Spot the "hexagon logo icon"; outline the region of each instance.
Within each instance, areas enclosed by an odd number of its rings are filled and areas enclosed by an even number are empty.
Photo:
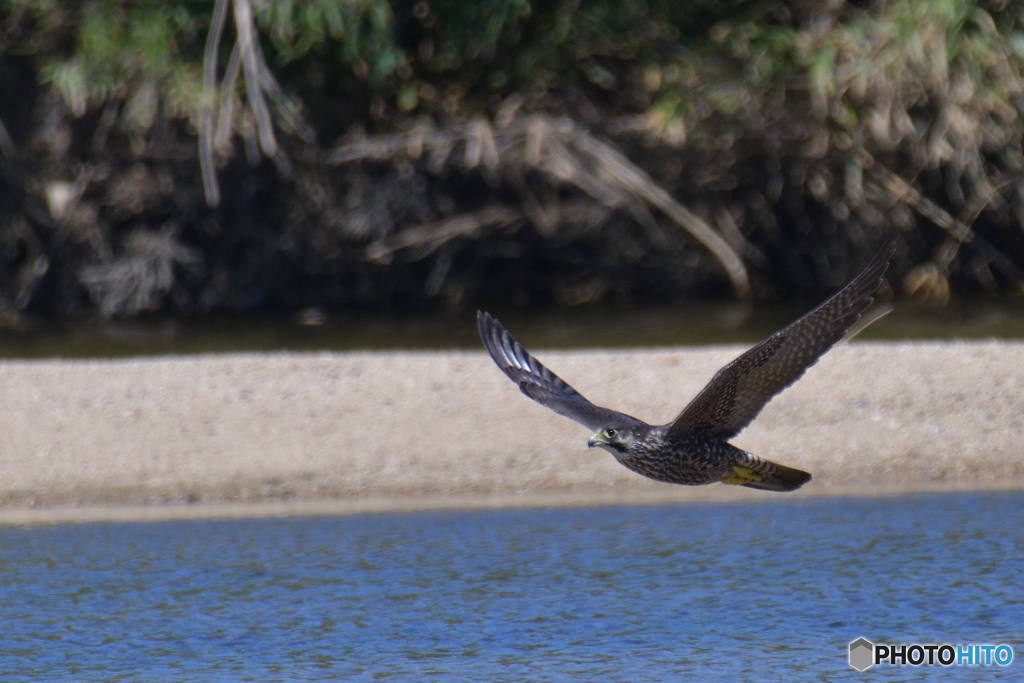
[[[873,652],[874,648],[873,643],[862,637],[849,644],[849,665],[853,668],[859,671],[863,671],[873,665]]]

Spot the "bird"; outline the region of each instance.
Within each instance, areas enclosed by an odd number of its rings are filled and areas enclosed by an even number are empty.
[[[629,415],[594,404],[533,357],[491,314],[479,310],[477,314],[478,330],[484,346],[500,369],[530,398],[544,406],[594,431],[587,444],[610,452],[618,462],[634,472],[657,481],[683,485],[724,484],[777,492],[794,491],[811,480],[811,474],[746,452],[728,442],[752,422],[771,399],[798,379],[844,336],[873,300],[872,295],[881,283],[896,245],[889,239],[860,273],[828,300],[799,319],[768,337],[722,368],[673,421],[663,425],[651,425]]]

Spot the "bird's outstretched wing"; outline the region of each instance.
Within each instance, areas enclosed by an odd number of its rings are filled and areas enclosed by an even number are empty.
[[[671,433],[706,431],[722,439],[732,438],[748,425],[774,396],[795,381],[841,338],[873,301],[871,295],[881,282],[896,244],[889,240],[863,270],[839,292],[820,306],[751,349],[720,370],[701,392],[666,429]]]
[[[479,332],[484,345],[496,363],[512,381],[516,383],[524,394],[557,413],[593,429],[613,424],[642,425],[642,422],[625,414],[598,406],[590,402],[526,351],[496,319],[486,312],[479,311],[477,315]]]

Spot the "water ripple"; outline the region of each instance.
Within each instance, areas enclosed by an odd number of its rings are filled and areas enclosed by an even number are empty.
[[[4,626],[0,665],[5,680],[237,681],[422,679],[485,680],[660,680],[691,677],[733,680],[861,680],[847,665],[847,644],[861,635],[877,642],[1013,643],[1021,635],[1020,548],[1024,546],[1024,494],[1018,493],[927,495],[869,499],[808,499],[766,503],[385,514],[330,518],[11,527],[0,529],[0,621]],[[869,672],[886,680],[914,680],[931,672],[952,680],[1019,678],[1022,662],[1007,667],[928,669],[882,666]]]

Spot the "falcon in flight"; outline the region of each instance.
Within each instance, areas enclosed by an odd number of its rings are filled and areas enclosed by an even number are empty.
[[[628,469],[657,481],[690,485],[721,483],[779,492],[793,491],[812,479],[809,473],[775,463],[735,447],[727,441],[741,432],[773,397],[795,381],[842,337],[873,301],[871,295],[880,284],[896,245],[891,240],[853,280],[818,308],[764,340],[720,370],[709,383],[671,423],[655,427],[635,418],[590,402],[526,351],[496,319],[484,311],[478,312],[478,329],[485,347],[501,370],[530,398],[594,431],[588,446],[604,448]]]

